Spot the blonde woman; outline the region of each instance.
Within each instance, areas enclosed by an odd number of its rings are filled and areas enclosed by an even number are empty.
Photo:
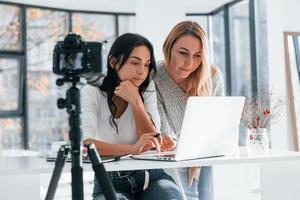
[[[170,134],[175,138],[179,136],[181,128],[187,97],[192,96],[224,96],[224,84],[221,72],[218,68],[210,63],[208,43],[207,37],[204,31],[196,22],[188,21],[184,21],[177,24],[171,31],[165,40],[163,45],[164,61],[159,63],[156,76],[154,78],[157,91],[158,103],[158,107],[161,118],[161,131]],[[208,200],[213,199],[212,170],[211,167],[194,167],[192,168],[185,168],[179,169],[179,173],[187,200],[188,199],[195,199]],[[162,150],[171,149],[175,142],[169,136],[163,140]],[[202,122],[197,122],[200,126]]]

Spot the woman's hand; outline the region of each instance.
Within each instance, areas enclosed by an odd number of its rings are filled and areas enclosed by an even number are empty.
[[[132,147],[132,154],[139,154],[146,151],[151,149],[154,148],[159,152],[160,152],[160,148],[161,149],[159,141],[157,137],[154,137],[158,134],[156,133],[146,133],[142,135],[138,140]]]
[[[171,151],[175,149],[177,144],[177,141],[169,135],[167,134],[162,134],[158,133],[153,137],[156,137],[160,146],[160,150],[163,151]],[[148,151],[149,150],[153,150],[154,146],[152,145],[154,144],[148,143],[143,148],[142,152]]]
[[[132,104],[136,102],[136,101],[140,99],[140,96],[138,91],[138,87],[136,87],[133,83],[128,80],[126,80],[121,82],[120,81],[120,85],[116,87],[114,93],[115,95],[120,97],[126,101],[130,104]]]
[[[168,134],[162,134],[158,137],[160,137],[159,140],[161,143],[161,150],[164,151],[171,151],[175,149],[177,144],[177,141]]]
[[[195,178],[196,181],[199,181],[199,177],[201,168],[199,167],[190,167],[189,170],[189,182],[188,182],[190,189],[192,186],[192,184]]]

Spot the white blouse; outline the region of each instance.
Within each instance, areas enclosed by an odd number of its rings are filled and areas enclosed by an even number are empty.
[[[137,141],[137,137],[134,116],[131,106],[129,103],[123,114],[117,120],[115,117],[115,121],[118,127],[118,134],[114,126],[110,124],[111,113],[108,106],[107,102],[107,98],[103,95],[99,88],[88,85],[82,90],[81,97],[81,105],[82,113],[81,117],[82,123],[81,127],[83,135],[83,139],[91,138],[100,140],[101,141],[113,144],[132,144]],[[152,80],[147,89],[143,94],[145,109],[150,114],[153,121],[155,125],[157,130],[160,130],[160,120],[159,113],[157,107],[157,103],[155,86]]]

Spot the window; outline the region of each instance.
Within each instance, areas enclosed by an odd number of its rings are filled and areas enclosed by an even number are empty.
[[[119,35],[121,35],[128,32],[134,33],[136,29],[135,24],[135,16],[118,16],[118,29]]]
[[[108,15],[90,14],[74,13],[72,16],[72,25],[73,23],[72,31],[80,34],[83,38],[83,40],[88,41],[94,41],[101,42],[105,41],[107,42],[103,44],[102,53],[102,71],[105,75],[107,70],[106,62],[105,62],[107,58],[108,52],[113,42],[117,36],[116,30],[115,17],[115,16]]]
[[[227,82],[226,69],[226,63],[225,39],[224,20],[224,12],[222,11],[212,17],[212,34],[213,46],[212,59],[214,64],[218,66],[222,73],[224,78],[225,90],[226,91]]]
[[[20,24],[21,26],[20,19],[20,8],[16,6],[6,5],[1,5],[0,3],[0,19],[1,17],[0,24],[0,50],[7,50],[12,51],[17,50],[21,50],[21,33]]]
[[[229,7],[229,14],[230,36],[230,51],[231,59],[232,95],[247,95],[251,96],[251,81],[252,75],[251,77],[250,48],[249,11],[249,2],[246,0]]]
[[[18,59],[8,58],[4,58],[0,57],[0,85],[2,86],[0,92],[0,114],[10,113],[13,111],[17,112],[20,108],[20,103],[19,105],[20,99],[20,81],[19,83],[20,77],[20,63]],[[22,148],[21,140],[23,131],[22,130],[21,117],[15,118],[0,118],[0,145],[4,148],[11,148],[18,149]]]
[[[92,14],[80,13],[73,13],[72,16],[72,25],[73,23],[72,31],[78,33],[82,36],[84,40],[89,41],[89,40],[94,41],[102,42],[103,40],[112,41],[116,38],[116,33],[115,16],[107,15]]]
[[[4,4],[0,4],[0,80],[0,147],[7,148],[16,148],[14,149],[22,148],[23,124],[23,113],[24,115],[22,104],[23,92],[23,75],[22,77],[23,67],[22,60],[24,56],[22,52],[23,48],[22,49],[21,16],[21,9],[17,6]]]
[[[266,10],[266,1],[256,0],[254,2],[256,6],[255,7],[256,16],[255,14],[256,34],[256,39],[255,43],[256,43],[257,65],[257,83],[258,91],[263,91],[265,92],[269,90],[269,86],[268,67],[268,58],[267,37],[267,14],[265,10]]]
[[[21,135],[23,132],[20,118],[7,118],[5,119],[0,119],[0,146],[4,149],[21,149],[22,147],[21,139],[22,137]]]
[[[19,102],[20,82],[19,83],[20,77],[20,63],[18,59],[10,58],[6,58],[0,57],[0,85],[2,86],[0,92],[0,112],[7,111],[15,111],[19,109],[20,107]]]
[[[68,122],[66,112],[57,108],[56,104],[58,97],[65,97],[64,90],[65,92],[66,87],[60,87],[56,86],[55,81],[59,77],[52,73],[52,56],[54,47],[57,41],[62,40],[68,31],[68,16],[66,12],[35,8],[29,8],[26,10],[27,46],[27,79],[28,97],[29,139],[29,147],[32,149],[42,149],[50,145],[51,141],[64,139],[68,138]]]

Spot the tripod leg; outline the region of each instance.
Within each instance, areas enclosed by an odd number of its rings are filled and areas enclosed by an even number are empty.
[[[83,170],[81,166],[82,163],[81,150],[79,145],[79,149],[80,150],[76,149],[76,146],[72,146],[71,150],[72,158],[72,166],[71,170],[72,178],[72,200],[82,200],[84,199],[83,182]]]
[[[101,159],[96,149],[94,144],[89,144],[88,146],[87,144],[88,151],[88,155],[91,161],[93,169],[96,175],[96,177],[104,193],[106,199],[111,200],[117,200],[116,193],[114,188],[107,174],[104,166],[102,162],[101,164]]]
[[[54,198],[58,183],[59,179],[60,179],[61,173],[65,163],[66,158],[69,151],[69,147],[66,145],[62,145],[59,150],[57,156],[57,158],[55,162],[55,167],[53,171],[49,186],[47,192],[45,199],[46,200],[53,200]]]

